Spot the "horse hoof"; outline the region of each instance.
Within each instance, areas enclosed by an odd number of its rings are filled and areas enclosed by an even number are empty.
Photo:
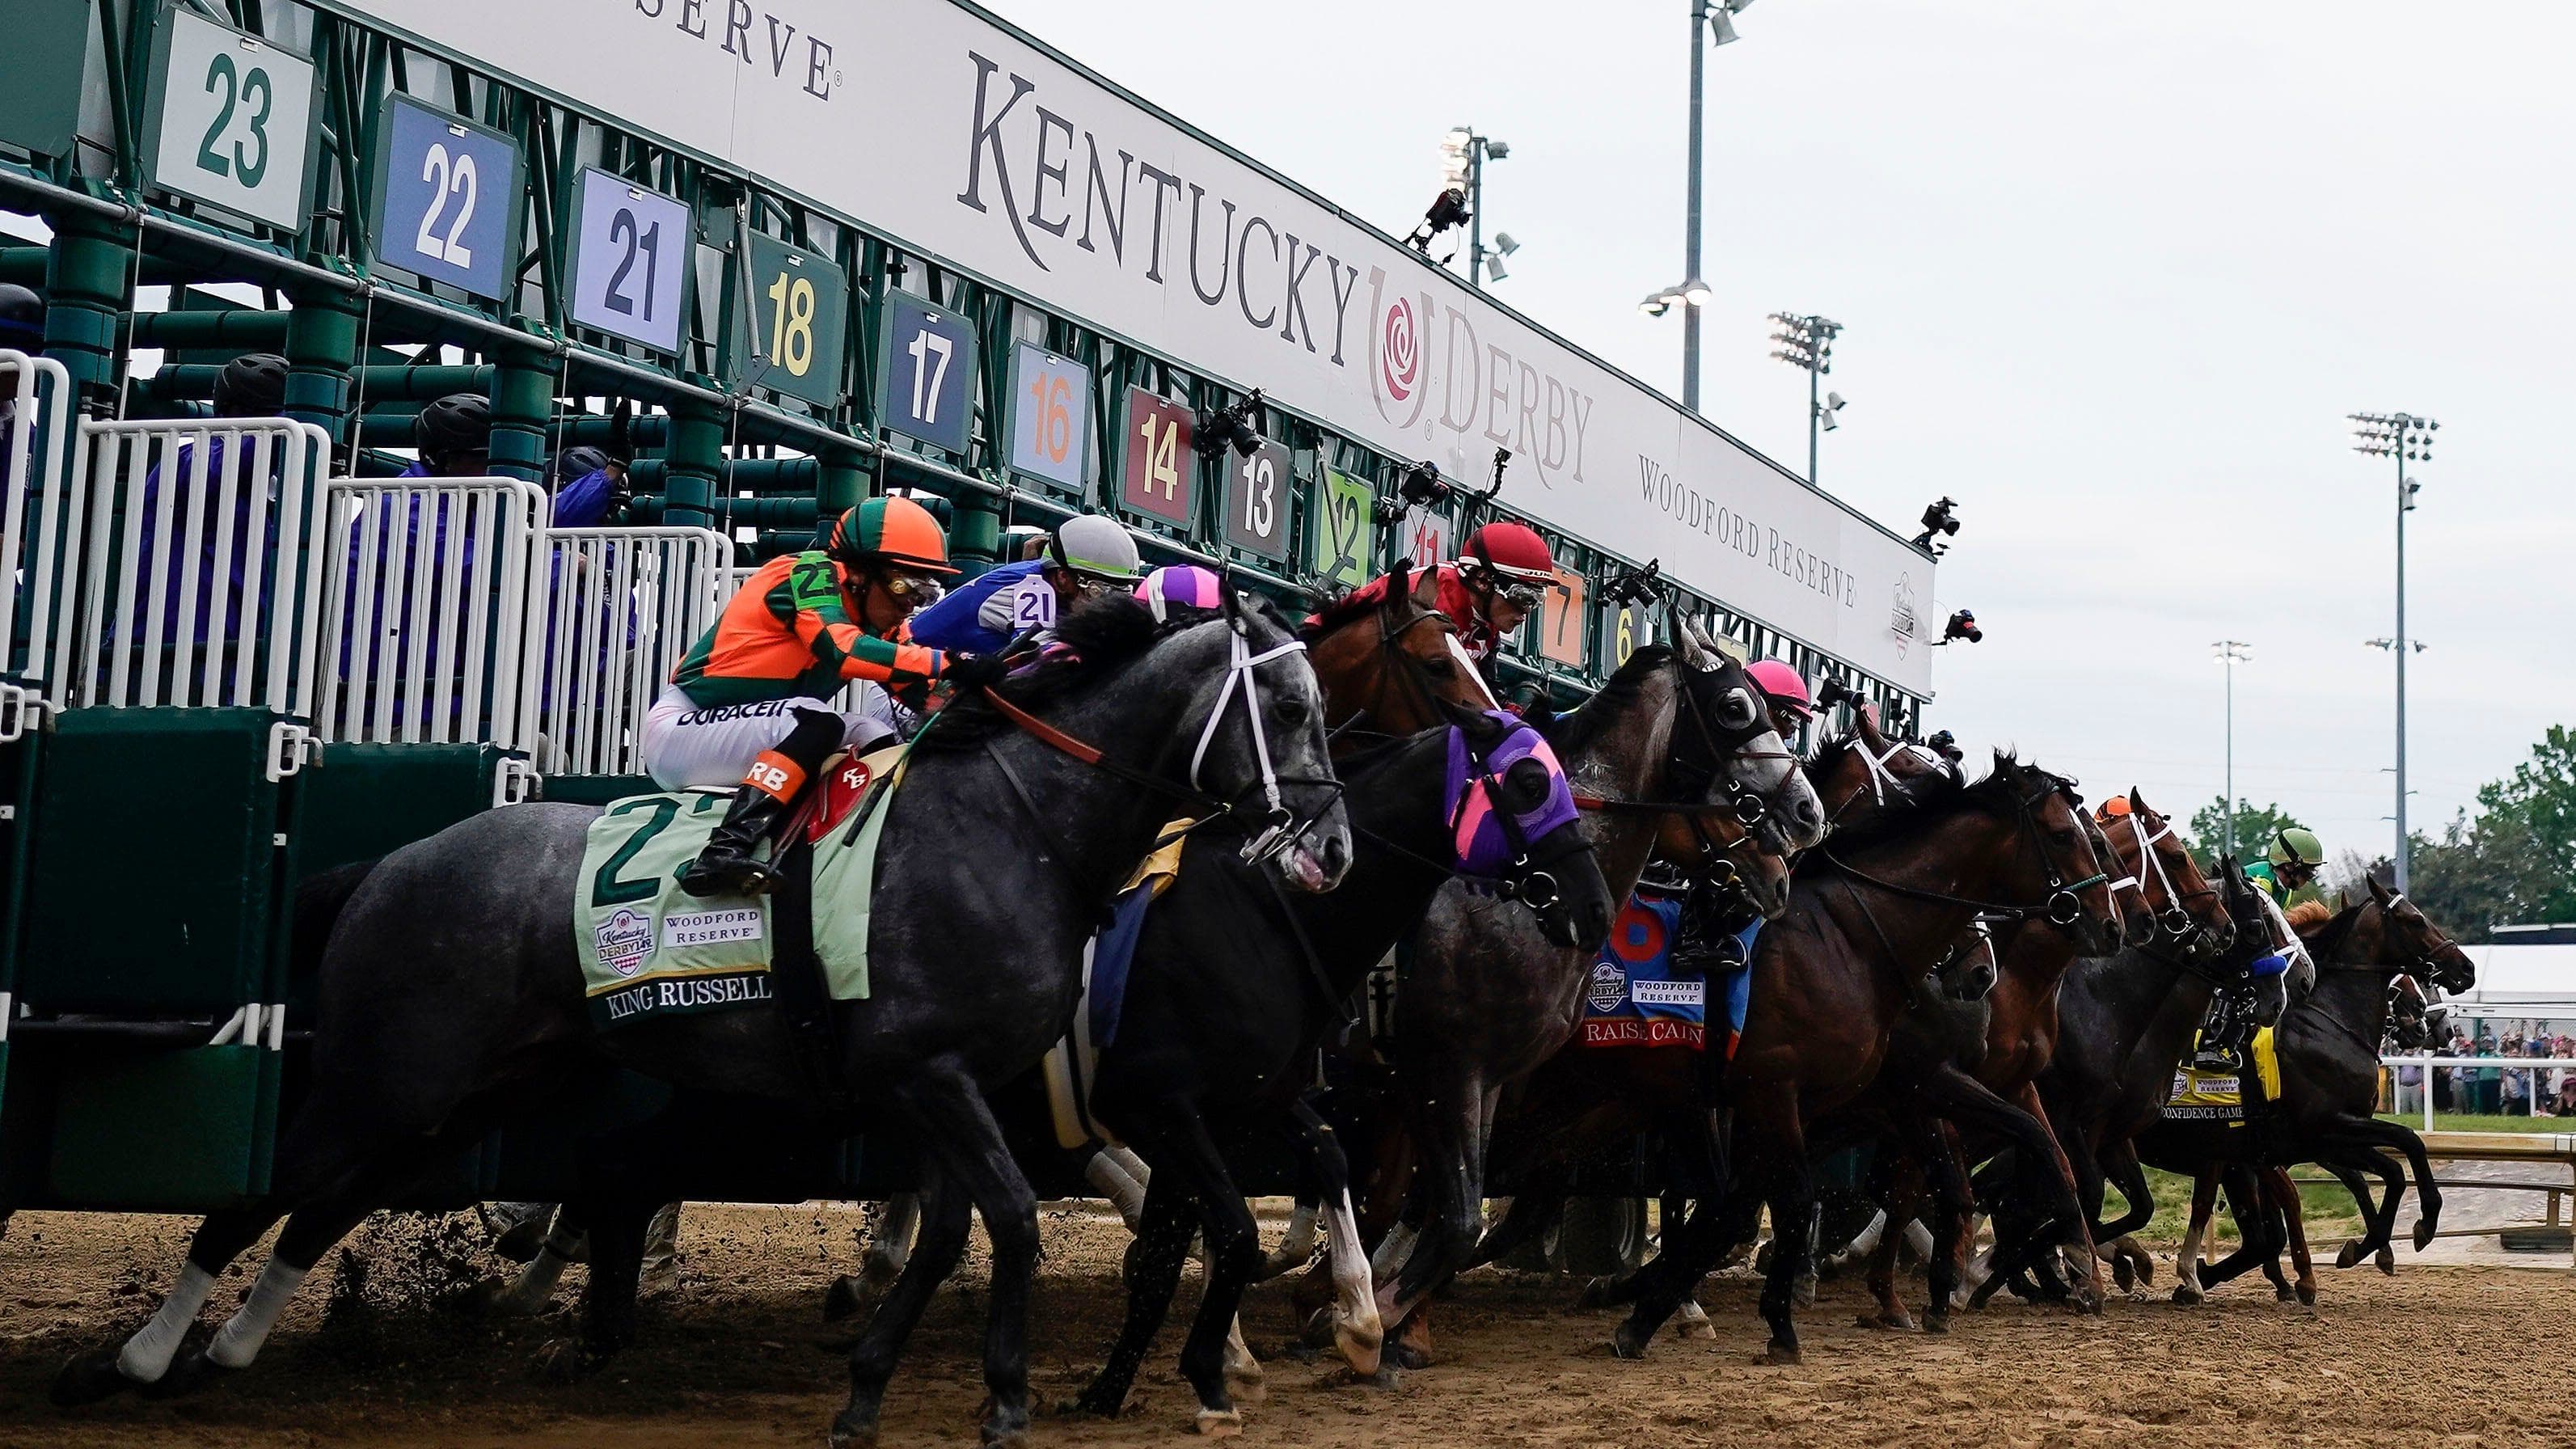
[[[2335,1266],[2339,1269],[2349,1268],[2359,1261],[2363,1255],[2361,1251],[2361,1244],[2357,1241],[2348,1242],[2339,1250]]]
[[[2295,1291],[2288,1285],[2275,1285],[2276,1301],[2284,1303],[2296,1301]]]
[[[1375,1321],[1362,1325],[1354,1325],[1337,1317],[1333,1327],[1333,1340],[1336,1350],[1355,1373],[1365,1377],[1376,1374],[1383,1358],[1385,1346],[1382,1325]]]
[[[2112,1274],[2115,1285],[2123,1293],[2132,1292],[2136,1285],[2137,1280],[2134,1268],[2126,1259],[2115,1259],[2112,1265]]]
[[[1794,1366],[1803,1363],[1802,1350],[1795,1345],[1775,1342],[1767,1346],[1757,1361],[1771,1365]]]
[[[1113,1399],[1097,1380],[1080,1395],[1057,1404],[1056,1412],[1062,1416],[1085,1416],[1099,1418],[1116,1418],[1121,1416],[1129,1405],[1124,1393]]]
[[[1023,1449],[1028,1441],[1029,1415],[1024,1407],[1001,1408],[989,1396],[983,1407],[984,1417],[980,1437],[985,1449]]]
[[[1685,1340],[1715,1341],[1718,1335],[1713,1322],[1702,1318],[1682,1321],[1676,1328],[1676,1337]]]
[[[1613,1357],[1628,1360],[1639,1360],[1645,1356],[1648,1345],[1644,1336],[1637,1333],[1630,1322],[1623,1321],[1614,1328],[1609,1347]]]
[[[533,1261],[544,1244],[551,1226],[551,1215],[524,1219],[516,1222],[495,1237],[492,1243],[492,1252],[509,1262],[523,1265]]]
[[[1612,1278],[1605,1276],[1598,1276],[1589,1280],[1580,1292],[1574,1306],[1576,1311],[1589,1311],[1611,1306],[1614,1302]]]
[[[2170,1300],[2179,1305],[2194,1306],[2204,1302],[2204,1295],[2200,1289],[2189,1284],[2177,1284],[2172,1293]]]
[[[2302,1284],[2295,1289],[2295,1298],[2303,1307],[2314,1308],[2317,1303],[2316,1289],[2312,1285]]]
[[[842,1322],[858,1314],[862,1306],[861,1280],[851,1275],[838,1275],[828,1287],[822,1305],[823,1320],[828,1323]]]
[[[596,1354],[580,1341],[572,1339],[556,1339],[540,1345],[533,1356],[533,1361],[540,1377],[549,1382],[560,1384],[574,1383],[588,1376],[603,1360],[605,1355]]]
[[[101,1402],[130,1387],[139,1387],[136,1381],[126,1377],[118,1367],[120,1345],[95,1351],[70,1359],[58,1373],[49,1390],[49,1401],[57,1407],[70,1408]]]
[[[872,1418],[862,1419],[846,1410],[837,1416],[827,1436],[827,1449],[876,1449],[879,1437],[877,1425]]]
[[[202,1346],[186,1346],[174,1357],[168,1369],[159,1380],[136,1386],[143,1397],[159,1400],[167,1400],[188,1396],[206,1387],[216,1377],[232,1372],[214,1363],[206,1354]]]
[[[1949,1331],[1948,1316],[1928,1311],[1922,1325],[1922,1331],[1928,1335],[1943,1335]]]
[[[1916,1326],[1910,1316],[1901,1310],[1861,1314],[1856,1321],[1856,1326],[1866,1329],[1897,1331],[1911,1331]]]
[[[2418,1220],[2412,1233],[2412,1239],[2415,1250],[2419,1253],[2423,1252],[2435,1238],[2437,1225],[2433,1219],[2426,1217]]]
[[[2393,1277],[2396,1273],[2395,1257],[2391,1249],[2383,1247],[2375,1256],[2375,1264],[2384,1275]]]
[[[1239,1411],[1229,1409],[1221,1411],[1202,1408],[1194,1417],[1193,1432],[1207,1437],[1220,1438],[1241,1436],[1243,1430],[1243,1419]]]
[[[1817,1300],[1818,1280],[1812,1275],[1802,1275],[1796,1281],[1793,1288],[1793,1306],[1802,1309],[1812,1308]]]
[[[1306,1347],[1319,1348],[1336,1347],[1340,1322],[1333,1304],[1316,1309],[1306,1320],[1299,1339]]]

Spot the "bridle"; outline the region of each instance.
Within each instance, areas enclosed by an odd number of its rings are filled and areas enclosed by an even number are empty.
[[[1834,853],[1829,843],[1817,852],[1828,865],[1848,876],[1901,897],[1968,908],[1990,920],[2021,922],[2040,920],[2061,928],[2075,925],[2085,914],[2079,892],[2110,881],[2108,873],[2100,870],[2080,880],[2065,881],[2039,833],[2035,810],[2043,801],[2062,793],[2079,809],[2073,795],[2074,781],[2042,774],[2042,788],[2016,803],[2017,838],[2030,846],[2039,861],[2049,892],[2038,906],[1988,902],[1881,879],[1860,869]]]
[[[1743,746],[1771,731],[1771,724],[1748,683],[1729,692],[1729,707],[1740,699],[1747,720],[1738,724],[1722,718],[1712,723],[1692,686],[1689,672],[1677,650],[1670,661],[1676,692],[1709,757],[1705,766],[1676,749],[1668,751],[1667,782],[1679,799],[1630,800],[1575,793],[1577,809],[1609,814],[1659,817],[1677,814],[1685,819],[1699,845],[1704,868],[1726,865],[1729,873],[1723,880],[1712,875],[1712,883],[1741,883],[1730,855],[1746,848],[1761,850],[1752,833],[1768,818],[1770,805],[1759,793],[1730,776],[1719,779],[1725,761],[1763,759],[1797,760],[1793,751],[1746,751]],[[1712,838],[1703,818],[1714,810],[1729,814],[1748,832],[1729,844]],[[1720,803],[1705,799],[1709,787],[1722,782],[1726,798]]]
[[[2153,835],[2148,834],[2140,818],[2141,812],[2133,806],[2125,815],[2139,849],[2142,868],[2150,870],[2169,905],[2159,912],[2136,876],[2123,877],[2111,884],[2115,891],[2124,887],[2137,891],[2162,931],[2179,941],[2187,939],[2194,931],[2194,924],[2184,904],[2186,900],[2217,896],[2215,888],[2207,886],[2187,895],[2177,889],[2155,848],[2157,844],[2176,835],[2171,821],[2162,819]]]
[[[1257,695],[1255,671],[1262,663],[1305,652],[1306,643],[1293,637],[1255,655],[1240,622],[1229,621],[1227,671],[1216,702],[1209,713],[1191,757],[1188,779],[1192,791],[1201,791],[1200,776],[1204,760],[1230,704],[1240,691],[1254,748],[1265,809],[1261,830],[1246,841],[1241,858],[1248,864],[1266,862],[1278,854],[1314,820],[1301,820],[1285,806],[1280,780],[1273,765]],[[1328,799],[1338,799],[1338,781],[1335,790]]]

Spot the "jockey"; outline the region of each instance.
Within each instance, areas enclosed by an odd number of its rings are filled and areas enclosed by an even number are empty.
[[[1519,630],[1555,578],[1553,557],[1544,539],[1526,524],[1500,519],[1477,528],[1455,561],[1435,567],[1436,606],[1453,622],[1458,642],[1493,686],[1491,658],[1500,640]],[[1352,592],[1352,601],[1383,598],[1388,577],[1382,576]]]
[[[701,856],[681,872],[680,883],[691,895],[746,894],[772,888],[776,873],[753,854],[789,817],[807,781],[835,750],[863,751],[896,734],[890,689],[919,689],[935,678],[968,685],[992,683],[1005,672],[999,657],[953,653],[915,643],[906,626],[916,607],[941,595],[940,577],[951,575],[943,532],[929,512],[908,498],[880,496],[847,511],[834,523],[826,548],[776,557],[754,572],[680,664],[649,714],[642,742],[644,764],[665,790],[743,784]],[[859,710],[843,715],[825,705],[851,680],[864,681]]]
[[[1146,603],[1158,623],[1167,622],[1175,609],[1211,611],[1222,608],[1222,583],[1213,571],[1197,565],[1175,565],[1156,568],[1134,590],[1137,598]]]
[[[2267,859],[2246,866],[2246,875],[2279,905],[2286,906],[2289,894],[2313,882],[2324,861],[2322,842],[2311,830],[2294,825],[2277,829],[2267,853]]]
[[[1058,614],[1068,611],[1088,592],[1135,584],[1143,570],[1134,538],[1114,520],[1094,515],[1075,515],[1061,522],[1038,558],[996,564],[950,595],[925,606],[912,621],[912,639],[935,648],[980,653],[998,653],[1018,631],[1013,596],[1024,579],[1042,576],[1055,590]]]
[[[1802,727],[1813,717],[1814,707],[1812,694],[1802,676],[1790,665],[1777,659],[1764,659],[1748,665],[1745,670],[1767,702],[1771,723],[1783,740],[1794,741]]]

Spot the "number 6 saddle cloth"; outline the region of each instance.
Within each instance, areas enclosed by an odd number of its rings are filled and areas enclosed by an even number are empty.
[[[818,963],[829,1000],[866,999],[869,910],[887,802],[902,773],[903,748],[897,745],[858,759],[838,757],[827,767],[786,847],[789,883],[778,896],[696,897],[678,887],[677,873],[698,855],[725,814],[731,791],[689,790],[631,797],[609,805],[589,827],[575,893],[572,924],[593,1023],[603,1029],[648,1016],[678,1015],[766,1004],[778,999],[771,968],[781,940],[810,936],[810,956]],[[808,916],[794,923],[780,919],[788,911]]]

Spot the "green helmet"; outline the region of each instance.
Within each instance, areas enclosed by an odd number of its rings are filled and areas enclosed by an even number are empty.
[[[1142,575],[1141,556],[1133,538],[1124,527],[1110,519],[1094,515],[1074,515],[1057,526],[1046,557],[1056,565],[1081,574],[1113,582],[1133,582]]]
[[[2323,866],[2324,858],[2322,843],[2313,832],[2303,827],[2291,826],[2277,830],[2268,852],[2268,858],[2276,869],[2299,865],[2315,868]]]

